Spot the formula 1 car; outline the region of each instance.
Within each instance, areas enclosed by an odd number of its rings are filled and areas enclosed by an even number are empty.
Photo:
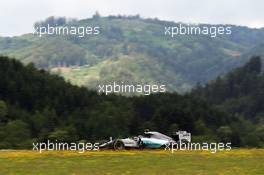
[[[131,148],[141,149],[146,148],[162,148],[169,144],[171,144],[175,143],[179,141],[185,141],[190,142],[191,140],[191,134],[186,132],[187,131],[179,131],[174,134],[173,137],[170,137],[158,132],[154,131],[150,131],[146,130],[143,135],[140,135],[135,137],[120,139],[111,139],[108,141],[101,143],[99,146],[100,149],[110,149],[121,150]],[[177,136],[179,137],[174,137]]]

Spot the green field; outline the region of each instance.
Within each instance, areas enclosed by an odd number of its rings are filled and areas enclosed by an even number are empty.
[[[27,175],[32,174],[36,175],[40,174],[57,175],[83,175],[96,174],[100,175],[109,174],[137,174],[154,174],[161,175],[166,174],[170,175],[175,174],[183,175],[214,174],[246,175],[255,174],[264,175],[264,149],[240,149],[230,151],[220,152],[213,154],[209,152],[204,152],[178,151],[173,153],[169,152],[152,150],[140,151],[121,151],[123,152],[111,151],[87,152],[82,154],[74,152],[47,152],[41,153],[30,151],[0,151],[0,175],[11,174],[17,175],[23,174]]]

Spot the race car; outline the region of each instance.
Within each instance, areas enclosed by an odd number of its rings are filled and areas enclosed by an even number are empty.
[[[162,148],[169,144],[171,144],[180,141],[185,141],[190,142],[190,137],[191,135],[185,131],[180,131],[176,132],[173,136],[173,138],[165,135],[161,133],[154,131],[150,131],[146,130],[143,135],[140,135],[135,137],[120,139],[111,139],[108,141],[102,143],[98,146],[102,149],[107,148],[105,149],[110,149],[121,150],[131,148],[136,148],[140,149],[145,148]],[[184,137],[181,136],[184,135]],[[179,137],[174,137],[177,136]]]

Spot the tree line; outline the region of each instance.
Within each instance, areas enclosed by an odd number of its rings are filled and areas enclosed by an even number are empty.
[[[263,145],[263,124],[260,126],[261,115],[257,112],[258,115],[251,116],[239,111],[230,114],[230,110],[237,110],[237,103],[225,106],[221,95],[230,95],[216,90],[208,87],[215,83],[211,83],[204,87],[199,87],[191,93],[181,95],[176,93],[154,94],[147,96],[140,96],[126,97],[114,94],[108,95],[100,95],[96,92],[85,88],[72,85],[57,75],[51,74],[44,70],[39,70],[35,68],[33,64],[24,65],[14,59],[0,56],[0,148],[31,148],[32,142],[41,141],[54,140],[67,142],[94,141],[105,139],[109,137],[126,137],[141,134],[145,129],[156,130],[169,135],[178,130],[185,130],[192,133],[194,141],[200,142],[211,141],[231,141],[234,146],[252,146],[257,147]],[[249,73],[248,82],[244,82],[243,86],[252,81],[256,78],[264,80],[263,76],[256,73],[252,73],[252,70],[258,67],[254,58],[244,67],[234,71],[237,72],[241,69],[247,69]],[[252,87],[245,89],[241,87],[241,93],[250,91]],[[258,107],[264,109],[262,106],[247,104],[253,108]],[[228,78],[219,78],[222,83]],[[245,70],[239,71],[245,74]],[[258,93],[262,93],[260,88]]]

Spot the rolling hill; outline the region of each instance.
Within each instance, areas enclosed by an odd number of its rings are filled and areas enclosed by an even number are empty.
[[[100,26],[101,31],[100,35],[83,37],[50,35],[48,36],[39,37],[32,34],[27,34],[16,37],[0,37],[0,54],[16,58],[26,64],[32,62],[39,68],[45,69],[62,76],[74,84],[85,86],[90,88],[94,88],[99,84],[105,83],[113,81],[119,82],[161,84],[165,84],[168,90],[173,91],[184,92],[189,90],[198,82],[203,84],[230,70],[247,62],[249,57],[253,54],[263,54],[264,29],[253,29],[245,27],[231,25],[232,29],[232,35],[219,36],[214,38],[204,35],[186,35],[173,38],[164,35],[164,26],[176,26],[180,24],[173,22],[154,19],[143,19],[138,16],[113,16],[105,17],[95,17],[82,20],[75,20],[61,25],[88,26]],[[201,26],[212,26],[208,24],[198,24]]]

